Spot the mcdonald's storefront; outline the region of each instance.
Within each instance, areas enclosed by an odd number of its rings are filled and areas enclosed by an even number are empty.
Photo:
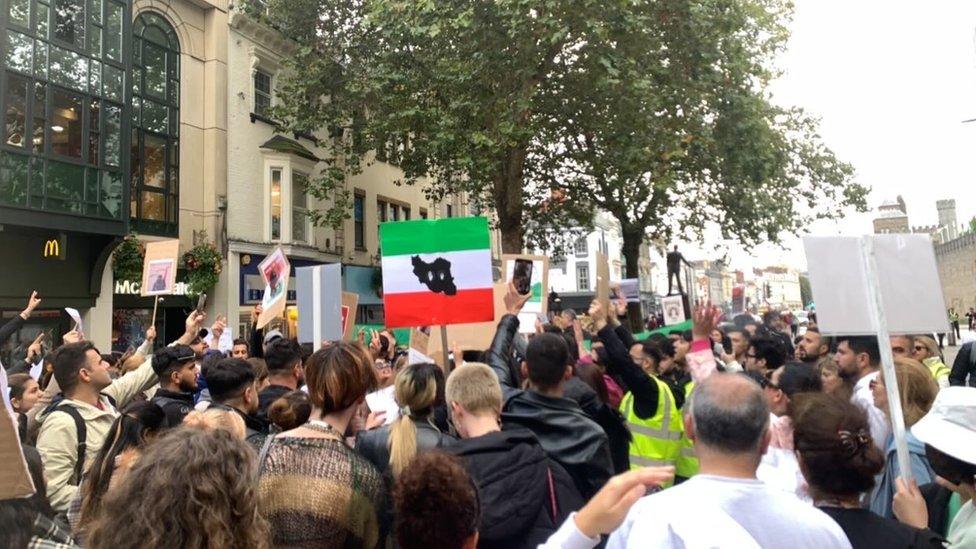
[[[0,342],[0,361],[10,360],[10,353],[28,344],[42,330],[57,338],[71,327],[71,320],[64,311],[65,306],[75,308],[83,312],[93,307],[100,293],[103,274],[117,238],[111,235],[52,230],[6,224],[0,218],[0,325],[11,319],[25,308],[30,292],[37,291],[42,300],[42,304],[22,329],[7,342]]]

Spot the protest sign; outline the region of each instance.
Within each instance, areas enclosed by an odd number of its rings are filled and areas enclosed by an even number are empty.
[[[3,406],[0,406],[0,500],[28,497],[35,492],[34,487],[24,459],[15,421],[15,414],[9,400],[9,390],[6,371],[0,364],[0,396],[3,400]]]
[[[343,340],[349,341],[353,338],[353,334],[359,299],[359,295],[352,292],[342,292],[341,321]]]
[[[224,353],[229,353],[232,351],[234,338],[232,328],[231,326],[227,326],[222,333],[217,343],[213,341],[213,332],[208,332],[208,335],[204,339],[210,349],[216,349]]]
[[[924,235],[905,235],[874,235],[867,238],[873,246],[877,265],[878,287],[883,302],[888,331],[893,334],[943,333],[948,331],[948,321],[931,239]],[[811,286],[817,307],[818,327],[823,334],[873,335],[877,333],[874,323],[866,264],[861,241],[858,237],[804,237]]]
[[[518,330],[522,333],[534,333],[534,324],[540,313],[544,316],[548,313],[548,296],[546,290],[548,286],[548,273],[549,265],[548,258],[544,256],[524,255],[503,255],[502,259],[506,282],[516,280],[521,283],[524,276],[529,274],[528,283],[528,288],[531,293],[531,297],[526,303],[519,315],[520,325]],[[529,273],[525,272],[524,267],[528,267]],[[519,265],[519,273],[514,272]]]
[[[429,346],[429,341],[430,337],[429,333],[417,328],[413,328],[410,330],[409,343],[408,348],[414,349],[420,353],[426,354]]]
[[[883,375],[889,380],[896,379],[893,354],[889,341],[890,334],[948,332],[948,322],[931,239],[926,235],[891,234],[856,237],[804,237],[812,293],[817,303],[818,327],[824,335],[869,335],[877,337]],[[898,383],[886,383],[887,400],[901,476],[907,480],[912,477]]]
[[[146,243],[142,277],[140,291],[142,296],[170,295],[174,290],[179,252],[179,239],[169,239]]]
[[[82,318],[78,310],[74,308],[67,307],[64,309],[74,323],[72,330],[76,331],[81,334],[84,334],[84,331]]]
[[[635,278],[629,279],[622,279],[616,285],[618,297],[624,298],[627,303],[640,303],[640,298],[639,279]]]
[[[380,228],[383,278],[383,297],[387,327],[435,326],[487,321],[494,320],[490,242],[487,219],[482,217],[468,217],[383,223]]]
[[[507,283],[502,279],[493,284],[494,301],[493,308],[495,315],[494,320],[487,322],[460,324],[450,326],[445,345],[443,336],[439,330],[431,330],[429,335],[427,355],[434,358],[438,364],[442,365],[444,350],[449,349],[456,343],[461,350],[486,350],[490,345],[497,328],[497,323],[505,313],[504,298],[507,292]]]
[[[677,324],[683,323],[686,319],[683,301],[681,295],[675,295],[671,296],[666,296],[661,299],[665,326],[671,326]]]
[[[324,341],[338,341],[343,339],[342,301],[343,297],[341,275],[343,267],[339,264],[309,266],[296,268],[298,312],[298,342],[303,343],[311,343],[314,349],[318,349]]]
[[[290,273],[290,265],[282,249],[278,246],[273,253],[265,258],[259,265],[258,269],[265,283],[265,289],[262,299],[262,311],[256,323],[256,328],[261,329],[273,319],[281,316],[285,309],[287,294],[287,286]]]
[[[745,312],[745,289],[744,285],[735,285],[732,290],[732,314],[737,315]]]
[[[609,263],[606,255],[601,252],[596,252],[596,271],[597,275],[596,282],[596,298],[602,306],[604,311],[610,311],[610,290]]]

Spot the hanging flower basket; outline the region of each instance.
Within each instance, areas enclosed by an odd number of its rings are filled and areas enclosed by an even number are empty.
[[[186,282],[187,286],[187,293],[192,296],[196,296],[208,291],[217,284],[222,268],[222,257],[213,243],[207,242],[193,247],[183,255],[183,262],[187,272]]]
[[[112,253],[112,265],[114,280],[140,281],[142,277],[145,251],[144,245],[140,242],[135,234],[128,234]]]

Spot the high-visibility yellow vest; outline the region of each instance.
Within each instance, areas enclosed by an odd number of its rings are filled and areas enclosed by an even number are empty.
[[[933,378],[938,382],[948,378],[951,372],[950,368],[941,361],[939,357],[929,357],[931,358],[924,359],[923,362],[929,370]]]
[[[680,453],[683,425],[680,411],[676,408],[671,390],[666,384],[656,378],[652,377],[658,387],[659,395],[657,409],[653,417],[641,420],[634,411],[634,398],[632,393],[628,392],[621,401],[620,410],[625,418],[632,436],[629,451],[631,469],[637,469],[642,467],[675,465]]]
[[[694,450],[693,442],[687,436],[682,427],[681,448],[680,453],[675,465],[676,469],[675,474],[680,477],[689,478],[695,475],[699,472],[699,462]],[[690,406],[691,393],[694,387],[694,382],[689,382],[684,386],[685,394],[685,407]]]

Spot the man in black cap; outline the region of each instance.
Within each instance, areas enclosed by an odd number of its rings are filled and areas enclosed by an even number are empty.
[[[159,378],[160,387],[153,397],[152,402],[161,407],[165,414],[167,427],[174,427],[180,425],[184,417],[194,408],[193,393],[198,389],[197,376],[197,357],[193,348],[186,345],[173,345],[159,350],[153,355],[152,368]]]

